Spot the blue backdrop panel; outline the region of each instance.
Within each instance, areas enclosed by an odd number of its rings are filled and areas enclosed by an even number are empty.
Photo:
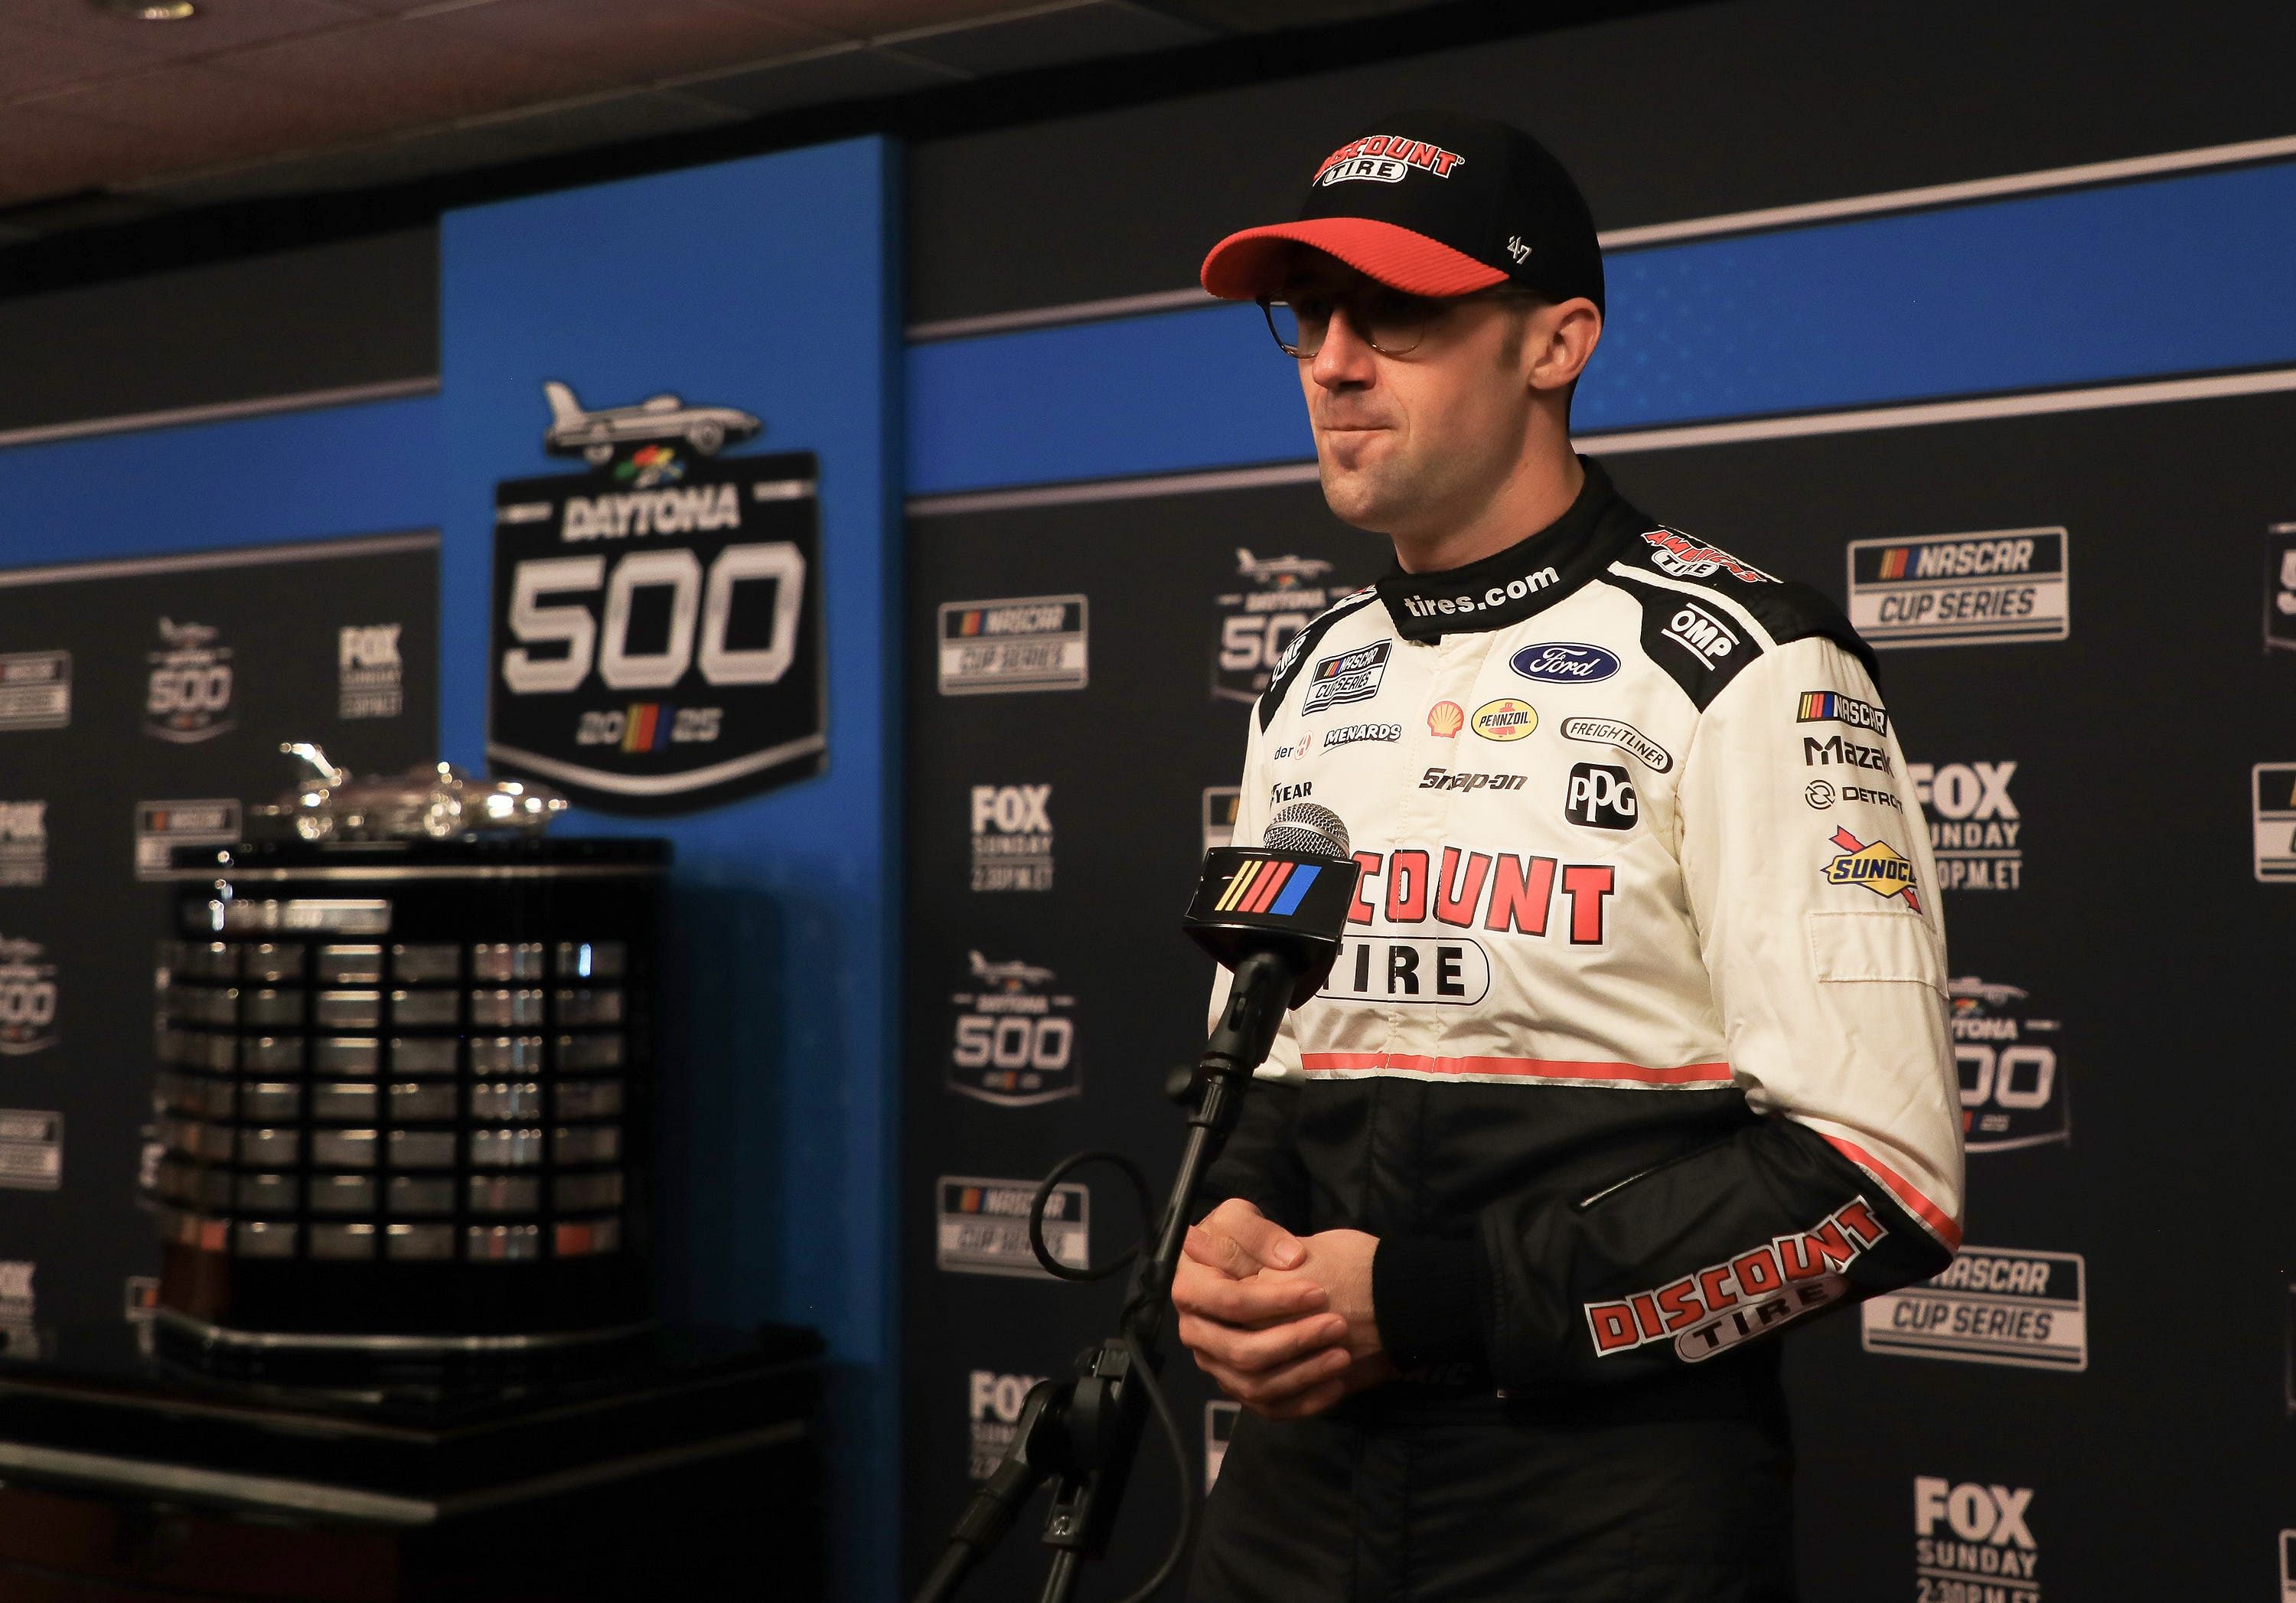
[[[1615,253],[1607,259],[1611,324],[1576,401],[1574,423],[1582,433],[2296,362],[2296,300],[2285,292],[2296,249],[2296,164],[2278,164]],[[1305,458],[1311,455],[1291,365],[1271,347],[1255,308],[1219,307],[919,346],[911,355],[908,488],[916,495]]]
[[[665,1245],[668,1311],[728,1322],[775,1318],[819,1327],[857,1381],[849,1393],[865,1410],[889,1388],[891,1336],[888,1198],[895,1082],[893,772],[888,610],[893,592],[895,291],[890,270],[894,153],[883,141],[863,140],[468,210],[447,218],[442,236],[444,743],[451,758],[479,767],[484,744],[494,484],[505,478],[580,469],[544,453],[545,379],[567,381],[589,407],[628,404],[662,391],[756,413],[766,429],[746,449],[818,453],[828,670],[828,766],[821,776],[715,810],[653,820],[578,815],[566,831],[668,835],[676,842],[669,1016],[683,1033],[683,1081],[665,1086]],[[851,1465],[882,1478],[890,1461],[889,1413],[846,1418]],[[882,1546],[853,1560],[864,1567],[882,1561]],[[845,1497],[871,1494],[848,1477]]]

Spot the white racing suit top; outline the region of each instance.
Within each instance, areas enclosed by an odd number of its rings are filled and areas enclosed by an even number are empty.
[[[1493,556],[1449,572],[1389,577],[1338,602],[1295,638],[1251,719],[1234,841],[1256,844],[1276,808],[1309,800],[1343,819],[1363,874],[1343,946],[1323,991],[1290,1015],[1209,1191],[1247,1199],[1297,1233],[1351,1227],[1379,1236],[1373,1288],[1382,1340],[1405,1370],[1523,1387],[1613,1381],[1699,1363],[1813,1311],[1934,1274],[1959,1245],[1964,1169],[1942,923],[1926,833],[1869,651],[1825,598],[1655,522],[1627,504],[1590,461],[1582,494],[1554,525]]]

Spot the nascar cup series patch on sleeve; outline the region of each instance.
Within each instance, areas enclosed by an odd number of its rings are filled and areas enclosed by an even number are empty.
[[[1312,713],[1326,708],[1370,699],[1377,695],[1392,648],[1392,640],[1383,640],[1320,659],[1315,663],[1301,712]]]
[[[1936,645],[2062,640],[2069,637],[2068,532],[2062,526],[1852,542],[1849,547],[1849,616],[1860,635],[1875,647]]]

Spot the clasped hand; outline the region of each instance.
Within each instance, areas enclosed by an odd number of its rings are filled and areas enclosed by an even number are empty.
[[[1246,1201],[1231,1198],[1187,1232],[1172,1292],[1179,1337],[1223,1391],[1256,1413],[1269,1418],[1298,1418],[1321,1412],[1351,1393],[1392,1377],[1396,1372],[1380,1341],[1372,1303],[1372,1263],[1378,1239],[1364,1232],[1341,1229],[1296,1238]]]

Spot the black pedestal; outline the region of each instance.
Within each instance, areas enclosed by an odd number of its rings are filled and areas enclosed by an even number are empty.
[[[771,1327],[750,1337],[666,1336],[594,1377],[517,1392],[324,1393],[258,1387],[179,1372],[139,1352],[129,1330],[59,1330],[51,1360],[0,1365],[0,1592],[11,1603],[113,1603],[237,1599],[320,1603],[453,1599],[464,1603],[602,1603],[605,1599],[724,1597],[810,1599],[822,1595],[824,1513],[817,1419],[823,1369],[817,1336]]]

